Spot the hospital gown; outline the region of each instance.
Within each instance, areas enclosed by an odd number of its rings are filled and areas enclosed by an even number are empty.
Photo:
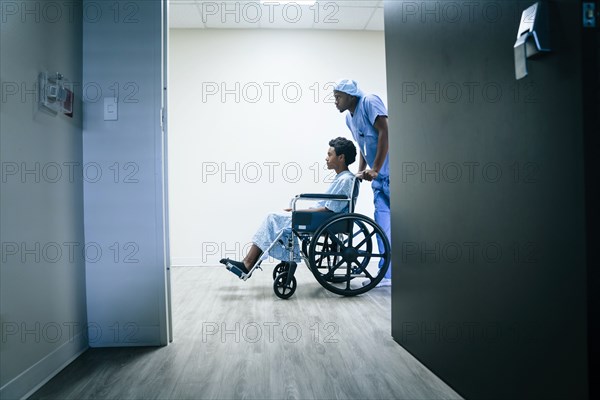
[[[264,220],[252,239],[253,243],[257,245],[263,251],[262,260],[269,256],[282,261],[291,261],[300,262],[301,260],[297,238],[294,235],[294,251],[293,260],[290,260],[290,251],[285,247],[292,233],[292,217],[291,213],[271,213]],[[341,194],[349,197],[352,195],[352,191],[355,179],[353,174],[349,171],[344,171],[336,175],[325,194]],[[325,207],[334,212],[348,212],[348,201],[328,200],[319,202],[316,207]],[[270,250],[267,255],[264,251],[275,241],[280,232],[284,232],[279,240]],[[358,194],[354,192],[354,197]]]

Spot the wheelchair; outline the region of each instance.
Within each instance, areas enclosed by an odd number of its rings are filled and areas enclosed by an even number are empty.
[[[342,296],[353,296],[365,293],[373,288],[382,280],[390,265],[390,244],[386,234],[376,222],[368,217],[354,212],[359,183],[356,179],[352,196],[325,194],[299,194],[292,199],[292,233],[286,243],[282,242],[283,230],[263,254],[267,254],[274,245],[284,245],[289,254],[289,260],[294,260],[295,247],[299,246],[299,254],[320,285],[329,291]],[[295,293],[297,285],[295,274],[297,263],[293,261],[282,261],[273,269],[273,288],[275,295],[282,299],[288,299]],[[334,200],[348,203],[348,212],[335,213],[331,212],[317,212],[296,210],[296,204],[301,201],[317,201],[320,200]],[[263,269],[259,266],[263,260],[259,259],[247,274],[232,265],[226,267],[244,281],[248,279],[256,269]],[[377,242],[381,242],[384,252],[380,251]]]

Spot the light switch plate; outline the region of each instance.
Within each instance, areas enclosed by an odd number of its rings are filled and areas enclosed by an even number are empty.
[[[118,120],[118,99],[113,97],[109,97],[111,98],[104,98],[104,120],[107,121],[111,121]]]

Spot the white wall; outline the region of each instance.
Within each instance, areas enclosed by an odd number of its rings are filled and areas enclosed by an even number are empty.
[[[3,2],[0,29],[0,155],[2,170],[0,182],[0,236],[1,240],[0,275],[0,399],[18,399],[32,392],[87,348],[85,281],[82,163],[81,51],[81,6],[78,1],[67,4],[58,2],[44,9],[41,2]],[[43,69],[61,73],[75,85],[74,115],[72,119],[62,114],[52,115],[37,109],[37,76]]]
[[[323,167],[329,139],[339,136],[351,138],[342,114],[338,112],[333,103],[331,83],[343,77],[355,79],[366,92],[376,93],[386,102],[386,82],[383,32],[361,31],[259,30],[170,30],[169,114],[169,178],[171,237],[171,259],[173,265],[215,265],[221,257],[242,258],[256,229],[266,213],[280,210],[288,206],[290,198],[301,192],[324,192],[332,175]],[[363,186],[357,210],[372,217],[372,191],[366,182]],[[357,171],[357,160],[350,170]]]

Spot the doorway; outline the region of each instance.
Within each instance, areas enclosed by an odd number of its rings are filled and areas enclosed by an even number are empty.
[[[299,192],[323,192],[333,177],[324,164],[328,141],[338,136],[351,138],[344,116],[335,109],[332,93],[334,81],[346,77],[355,79],[366,92],[378,94],[386,103],[385,47],[383,29],[383,1],[339,2],[234,2],[228,3],[171,1],[169,39],[169,176],[171,265],[176,266],[215,266],[221,258],[242,259],[251,244],[251,237],[265,214],[288,207],[290,198]],[[364,183],[356,212],[373,216],[372,191]],[[358,161],[350,169],[358,169]]]

